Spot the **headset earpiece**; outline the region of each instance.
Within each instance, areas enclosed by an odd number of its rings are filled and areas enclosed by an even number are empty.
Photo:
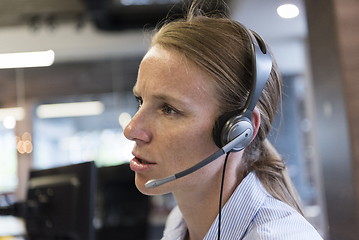
[[[242,25],[242,27],[247,34],[250,40],[252,57],[252,69],[253,83],[246,103],[243,109],[223,114],[223,115],[219,117],[215,124],[213,131],[213,137],[216,144],[219,148],[221,148],[228,143],[235,139],[235,138],[249,129],[249,133],[245,135],[245,139],[241,141],[230,151],[239,151],[248,146],[252,139],[254,130],[251,119],[252,113],[258,101],[271,72],[272,66],[272,56],[267,50],[266,45],[262,38],[257,33],[253,32]]]
[[[248,130],[250,130],[248,134],[246,135],[244,140],[243,140],[232,149],[232,151],[239,151],[248,146],[253,136],[253,126],[251,121],[248,117],[236,114],[230,117],[226,114],[220,117],[216,122],[213,132],[213,135],[216,145],[221,148],[229,142],[241,134]]]

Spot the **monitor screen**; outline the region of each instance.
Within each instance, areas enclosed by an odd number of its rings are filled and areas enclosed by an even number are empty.
[[[34,170],[30,172],[27,201],[26,200],[27,210],[25,219],[27,234],[29,240],[50,240],[54,239],[59,240],[95,240],[95,230],[93,226],[95,204],[96,182],[96,167],[92,161],[83,163],[43,170]]]
[[[140,240],[153,239],[149,237],[150,232],[149,218],[150,210],[150,200],[149,196],[144,195],[139,192],[134,183],[135,174],[130,169],[129,164],[122,164],[115,166],[98,168],[98,183],[96,215],[98,224],[97,235],[97,240],[117,239],[134,240]]]

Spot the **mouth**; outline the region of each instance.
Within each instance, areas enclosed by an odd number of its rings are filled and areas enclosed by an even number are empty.
[[[156,164],[155,163],[147,160],[138,155],[134,154],[133,154],[138,163],[146,165]]]
[[[137,159],[139,163],[147,165],[148,164],[155,164],[155,163],[147,161],[143,159],[136,157],[136,159]]]
[[[134,155],[135,156],[130,162],[130,168],[134,171],[138,173],[140,172],[144,172],[149,170],[153,168],[152,167],[156,165],[156,163],[152,162],[149,161],[142,158],[138,156]]]

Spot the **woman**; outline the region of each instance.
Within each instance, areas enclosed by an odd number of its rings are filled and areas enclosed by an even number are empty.
[[[130,163],[131,169],[136,172],[135,182],[138,189],[143,193],[149,195],[172,193],[178,205],[171,213],[167,222],[163,239],[188,239],[192,240],[207,239],[309,239],[322,239],[312,226],[302,217],[300,207],[291,183],[287,175],[284,163],[266,138],[271,126],[280,98],[281,84],[275,64],[271,64],[265,81],[265,85],[258,102],[254,100],[255,108],[246,111],[256,84],[254,63],[253,41],[258,41],[264,56],[269,54],[258,36],[253,40],[252,34],[240,24],[223,16],[202,16],[192,8],[186,19],[177,20],[164,25],[154,36],[149,50],[141,62],[136,83],[133,90],[139,104],[138,111],[125,129],[125,136],[135,142],[133,153],[134,157]],[[217,151],[228,143],[217,138],[218,125],[222,125],[233,115],[243,115],[244,111],[250,125],[249,144],[230,150],[205,166],[201,166],[193,172],[177,179],[172,178],[164,184],[150,187],[148,181],[155,179],[162,179],[192,167]],[[241,137],[248,135],[240,133]]]

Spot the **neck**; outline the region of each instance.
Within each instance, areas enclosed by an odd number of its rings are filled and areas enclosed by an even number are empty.
[[[223,161],[218,161],[219,165],[218,169],[214,175],[209,178],[206,175],[206,179],[203,184],[196,184],[187,191],[185,190],[173,193],[188,228],[189,235],[188,240],[199,240],[204,238],[218,214],[219,208],[219,199],[222,175],[223,167]],[[235,155],[237,154],[231,154],[229,157],[226,169],[222,199],[222,207],[228,200],[235,189],[241,181],[242,177],[240,174],[239,164],[240,160]],[[213,165],[208,167],[214,167]]]

